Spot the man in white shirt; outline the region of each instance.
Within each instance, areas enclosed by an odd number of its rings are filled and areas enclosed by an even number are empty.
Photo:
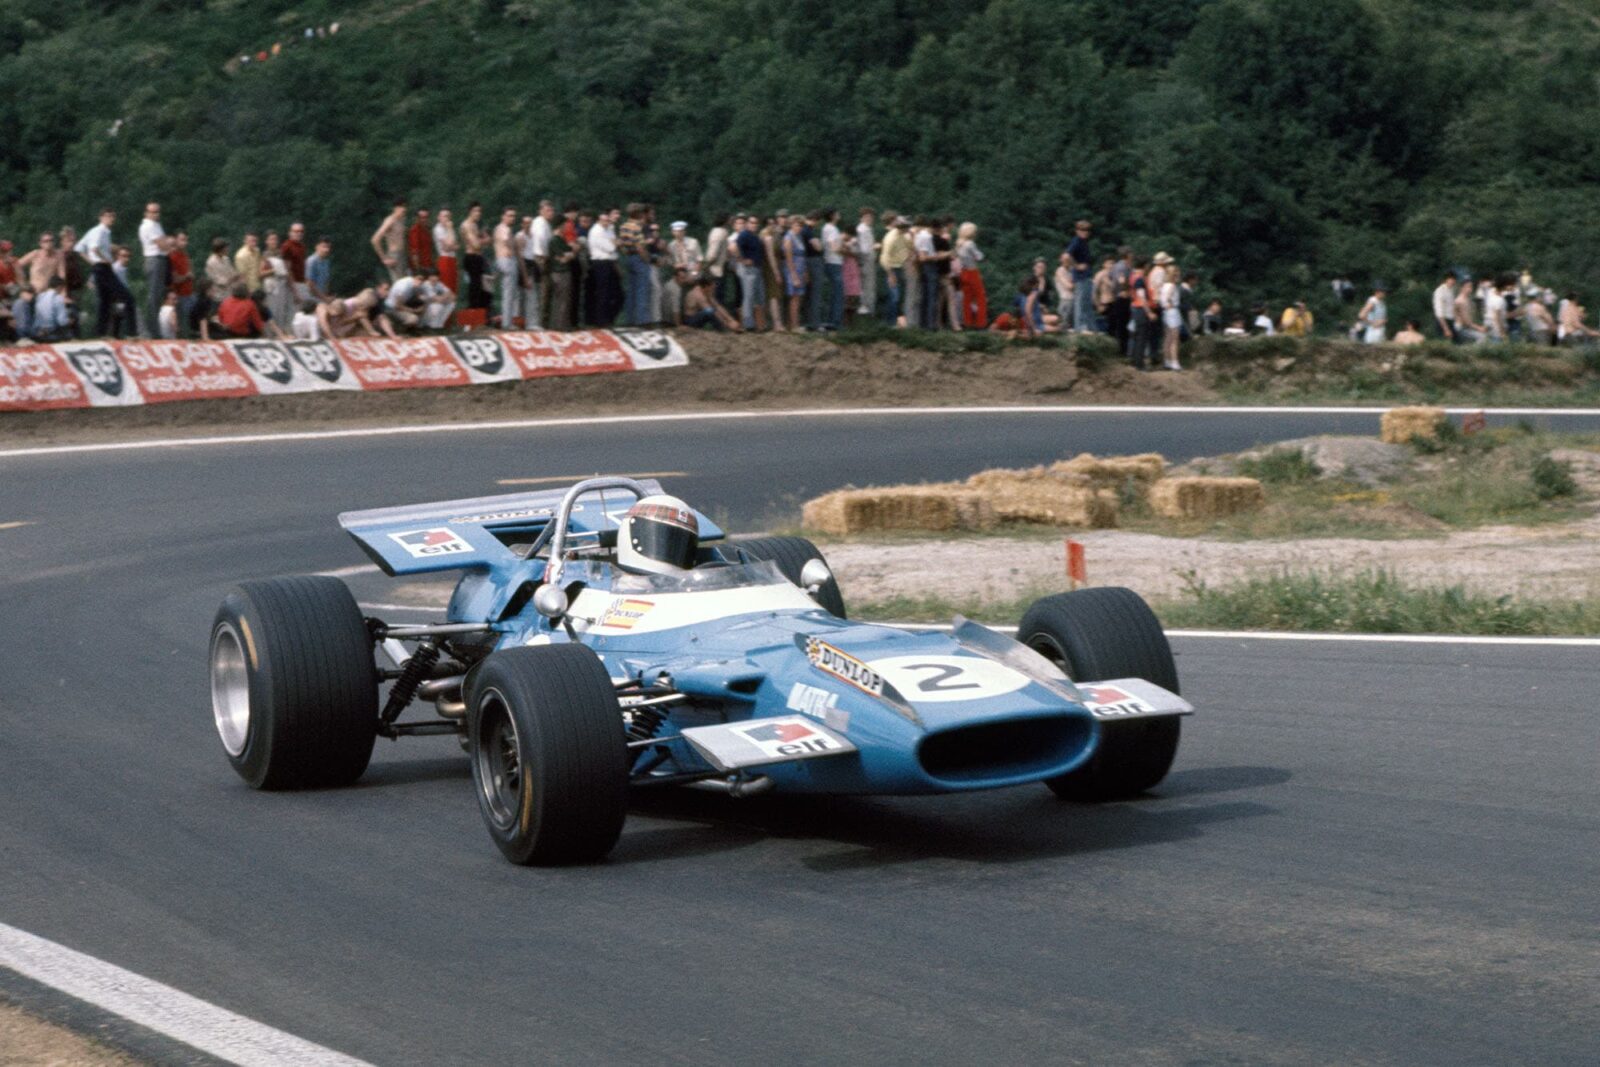
[[[426,305],[422,290],[424,279],[424,271],[417,269],[394,282],[389,291],[385,303],[387,315],[394,323],[408,331],[414,330],[422,323]]]
[[[74,246],[74,251],[85,257],[91,267],[92,277],[97,299],[96,326],[95,336],[105,337],[115,329],[119,338],[121,317],[114,315],[118,303],[132,304],[133,297],[118,280],[112,268],[114,259],[111,229],[117,219],[115,211],[106,207],[100,214],[98,224],[89,230]]]
[[[1493,342],[1504,342],[1507,338],[1507,305],[1505,297],[1495,279],[1485,279],[1482,288],[1483,298],[1483,322],[1487,339]]]
[[[544,314],[549,305],[550,274],[549,267],[550,244],[553,233],[552,221],[556,215],[553,202],[547,199],[540,201],[538,212],[532,223],[529,250],[533,265],[532,269],[534,300],[529,329],[542,328]]]
[[[611,327],[622,304],[622,297],[617,269],[617,248],[613,225],[619,213],[614,209],[610,212],[602,213],[588,232],[588,242],[597,324],[603,327]]]
[[[443,284],[436,270],[429,269],[422,272],[423,279],[417,291],[423,302],[424,308],[422,314],[423,325],[429,330],[438,331],[443,330],[455,306],[454,294]]]
[[[314,341],[321,341],[321,329],[316,313],[317,305],[315,301],[306,301],[297,310],[292,321],[292,335],[295,340]]]
[[[825,211],[822,230],[823,262],[829,290],[828,298],[826,328],[836,330],[842,328],[844,309],[842,233],[838,224],[840,216],[838,209],[830,208]]]
[[[170,278],[168,253],[172,244],[160,221],[161,211],[159,203],[151,202],[146,205],[144,216],[138,230],[147,287],[147,313],[144,326],[147,336],[156,336],[160,313],[163,306]]]
[[[919,298],[916,321],[908,320],[914,325],[928,329],[936,329],[938,324],[938,265],[931,220],[919,216],[913,236],[913,248],[919,271]]]
[[[1442,337],[1446,340],[1457,342],[1456,320],[1454,311],[1457,281],[1453,274],[1446,274],[1441,283],[1432,293],[1432,307],[1433,315]]]
[[[859,314],[868,317],[874,317],[876,313],[876,279],[877,247],[874,230],[875,215],[871,208],[861,208],[860,220],[856,229],[856,254],[858,261],[860,281]]]

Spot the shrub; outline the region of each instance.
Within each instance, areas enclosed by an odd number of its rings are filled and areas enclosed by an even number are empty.
[[[1534,490],[1540,501],[1574,496],[1578,489],[1570,463],[1556,460],[1548,455],[1537,457],[1532,466],[1531,474]]]
[[[1257,458],[1241,459],[1237,464],[1238,474],[1255,478],[1266,484],[1294,484],[1313,481],[1321,475],[1322,471],[1300,448],[1280,448],[1272,450]]]

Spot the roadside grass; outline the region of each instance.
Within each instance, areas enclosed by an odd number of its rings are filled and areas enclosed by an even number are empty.
[[[1167,628],[1354,633],[1491,635],[1496,636],[1575,636],[1600,634],[1600,597],[1563,601],[1488,595],[1453,586],[1419,586],[1406,583],[1387,571],[1371,570],[1347,574],[1280,573],[1216,587],[1187,575],[1187,587],[1179,597],[1151,603]],[[1047,590],[994,602],[956,600],[934,596],[902,597],[850,603],[852,617],[868,621],[944,623],[957,613],[986,623],[1015,624],[1035,598],[1051,591]]]
[[[1473,593],[1460,586],[1415,586],[1379,569],[1350,574],[1282,573],[1216,587],[1190,576],[1182,597],[1155,606],[1167,627],[1407,634],[1414,633],[1551,636],[1600,634],[1600,599],[1557,601]]]

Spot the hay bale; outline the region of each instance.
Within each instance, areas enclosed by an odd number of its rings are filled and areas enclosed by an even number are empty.
[[[1119,506],[1117,494],[1109,489],[1097,489],[1082,477],[1054,475],[1043,468],[1019,471],[989,470],[969,478],[968,484],[979,490],[1000,520],[1092,528],[1109,528],[1117,525]]]
[[[1165,471],[1166,462],[1160,454],[1150,453],[1127,456],[1113,456],[1097,457],[1087,452],[1073,458],[1054,463],[1048,469],[1051,474],[1083,478],[1098,488],[1118,489],[1132,479],[1143,490],[1161,478]]]
[[[1261,507],[1265,502],[1265,492],[1258,479],[1239,477],[1178,477],[1162,479],[1151,487],[1148,498],[1151,508],[1156,514],[1170,518],[1194,519],[1215,518]]]
[[[1415,438],[1437,438],[1440,426],[1447,418],[1445,410],[1435,407],[1401,407],[1388,410],[1382,415],[1380,437],[1381,441],[1392,444],[1404,444]]]
[[[959,485],[945,484],[921,485],[839,490],[806,502],[802,509],[802,522],[805,527],[838,536],[846,536],[866,532],[901,530],[943,531],[981,529],[995,525],[995,513],[982,493]]]

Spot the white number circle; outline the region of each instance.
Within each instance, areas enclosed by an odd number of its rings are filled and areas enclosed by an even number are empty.
[[[995,661],[978,657],[942,655],[905,655],[873,660],[868,664],[912,703],[947,702],[985,699],[1015,691],[1028,684],[1028,677]]]

